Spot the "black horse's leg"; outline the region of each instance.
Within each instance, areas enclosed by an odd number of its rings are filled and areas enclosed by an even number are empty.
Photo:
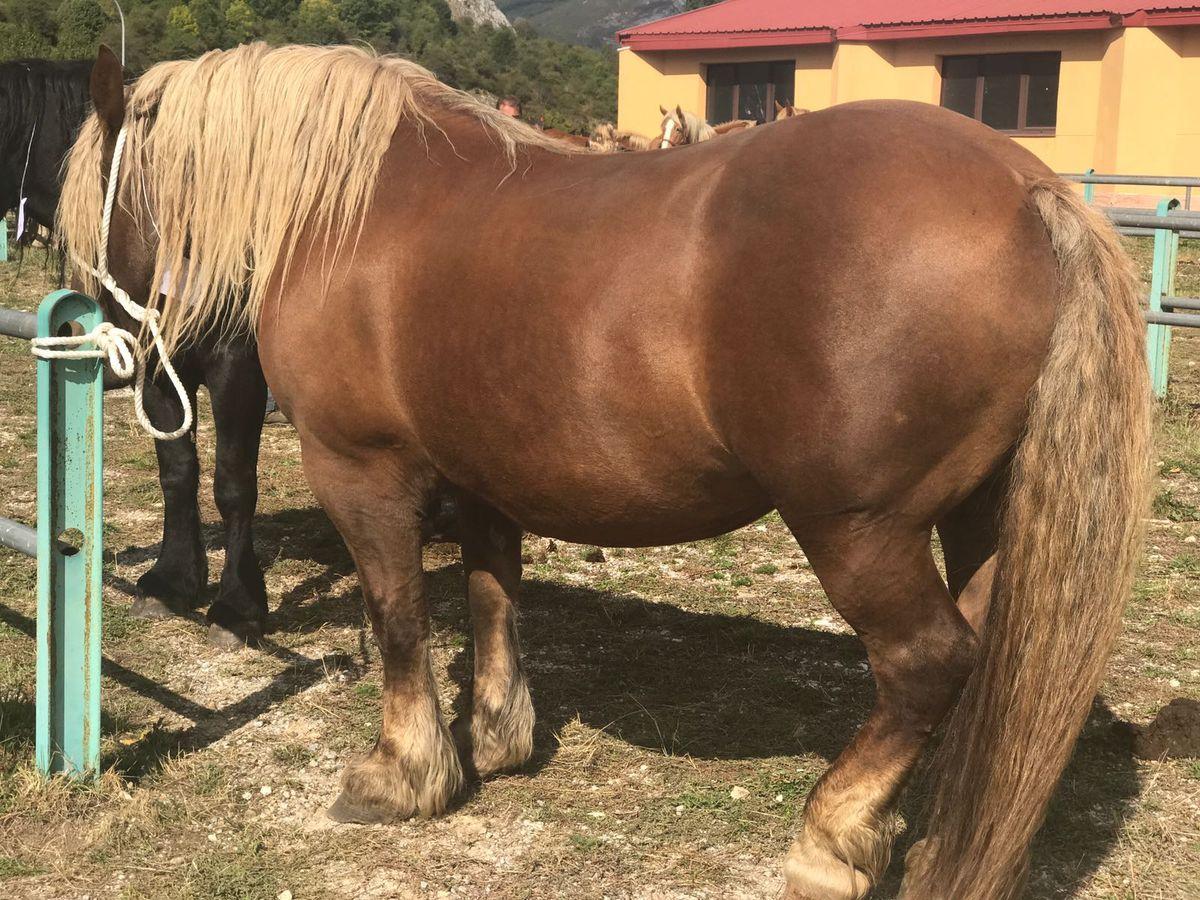
[[[158,560],[137,582],[139,594],[130,610],[131,615],[146,618],[159,618],[185,612],[196,605],[207,583],[207,559],[201,538],[198,502],[199,465],[195,441],[195,423],[190,433],[176,440],[155,442],[164,507],[163,536]],[[174,388],[160,372],[158,377],[147,381],[144,391],[144,406],[151,421],[162,430],[175,428],[181,420],[182,409]],[[191,367],[174,361],[194,410],[199,377]]]
[[[257,499],[257,465],[267,390],[254,341],[239,339],[212,349],[206,361],[206,382],[211,400],[217,440],[214,496],[226,530],[226,551],[219,592],[208,613],[210,644],[231,648],[257,643],[264,633],[267,616],[266,591],[262,571],[253,548],[252,525]]]

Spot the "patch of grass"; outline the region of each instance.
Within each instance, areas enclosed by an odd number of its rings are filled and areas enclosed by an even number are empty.
[[[734,575],[730,581],[731,585],[735,587],[745,587],[753,584],[753,579],[746,575]]]
[[[779,567],[771,563],[766,563],[755,566],[752,570],[753,574],[766,575],[773,575],[779,573]]]
[[[599,849],[602,845],[602,841],[595,837],[574,833],[569,836],[569,841],[573,849],[582,853],[591,853]]]
[[[32,876],[40,873],[40,869],[21,860],[8,856],[0,855],[0,880]]]
[[[298,744],[290,743],[277,746],[272,749],[272,757],[280,764],[290,768],[298,768],[308,763],[313,758],[313,753],[305,747]]]
[[[364,680],[356,683],[353,690],[356,697],[366,700],[378,700],[381,696],[381,688],[377,682],[370,680]]]
[[[1200,556],[1190,552],[1184,552],[1169,562],[1168,569],[1173,573],[1188,576],[1200,576]]]
[[[1200,511],[1194,506],[1176,497],[1174,492],[1167,487],[1159,490],[1154,499],[1152,511],[1155,517],[1176,522],[1193,522],[1200,521]]]
[[[275,900],[281,889],[279,862],[260,839],[252,837],[231,850],[213,850],[195,859],[187,876],[183,896],[192,900]]]

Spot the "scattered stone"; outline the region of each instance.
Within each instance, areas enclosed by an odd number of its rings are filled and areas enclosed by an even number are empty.
[[[584,561],[592,563],[597,563],[604,562],[606,559],[604,552],[600,547],[593,547],[586,550],[583,556]]]
[[[277,894],[277,900],[293,900],[293,895],[291,891],[286,889]]]
[[[1137,730],[1134,740],[1134,752],[1137,757],[1148,760],[1156,760],[1170,758],[1200,758],[1200,701],[1188,698],[1176,698],[1160,710],[1154,721],[1148,726]]]
[[[1187,536],[1184,540],[1185,543],[1197,543],[1198,539],[1196,535],[1192,534]]]
[[[745,788],[741,786],[735,786],[730,791],[731,798],[735,801],[740,801],[744,800],[750,796],[750,792]]]
[[[271,794],[272,788],[268,785],[263,785],[260,789],[260,794],[263,796],[267,796]]]
[[[244,791],[241,796],[243,800],[247,801],[251,799],[251,792],[247,791]]]

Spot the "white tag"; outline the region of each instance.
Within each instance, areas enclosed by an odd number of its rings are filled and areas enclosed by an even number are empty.
[[[20,199],[16,227],[16,233],[15,240],[19,241],[23,234],[25,227],[25,209],[27,198],[22,196]]]
[[[164,272],[160,286],[160,293],[166,296],[178,295],[186,286],[190,266],[189,261],[185,256],[183,263],[182,274],[177,286],[173,281],[172,274],[169,269]]]

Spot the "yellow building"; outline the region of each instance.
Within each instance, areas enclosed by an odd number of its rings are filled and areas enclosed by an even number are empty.
[[[618,128],[650,135],[660,132],[659,106],[680,107],[716,122],[736,118],[772,119],[775,101],[813,110],[860,99],[902,98],[947,106],[1008,133],[1059,172],[1096,172],[1145,175],[1200,175],[1200,8],[1151,7],[1113,0],[1089,3],[1054,0],[804,0],[729,0],[620,32]]]

